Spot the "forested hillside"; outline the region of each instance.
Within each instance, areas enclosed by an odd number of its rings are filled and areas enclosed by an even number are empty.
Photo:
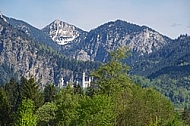
[[[133,65],[132,69],[132,73],[140,76],[134,76],[133,79],[134,79],[139,83],[141,83],[143,87],[150,87],[154,88],[169,98],[177,108],[182,108],[190,105],[190,37],[186,35],[181,35],[178,39],[174,40],[172,44],[170,46],[166,46],[160,50],[155,53],[146,56],[140,61]]]
[[[126,64],[122,64],[121,60],[126,56],[127,51],[124,47],[116,51],[111,53],[111,58],[109,62],[100,66],[97,70],[93,71],[92,75],[96,80],[89,89],[83,90],[76,85],[72,88],[69,84],[66,88],[58,89],[53,85],[47,85],[43,91],[41,91],[38,84],[33,78],[27,79],[23,77],[19,83],[12,78],[8,84],[0,86],[0,99],[1,103],[0,108],[1,113],[0,114],[0,125],[18,125],[23,126],[27,125],[31,126],[35,125],[44,126],[48,125],[55,126],[91,126],[95,125],[104,126],[121,126],[128,125],[133,126],[162,125],[181,126],[190,124],[188,109],[186,107],[182,113],[176,113],[173,106],[168,99],[153,89],[147,88],[142,88],[134,83],[126,72],[130,69]]]

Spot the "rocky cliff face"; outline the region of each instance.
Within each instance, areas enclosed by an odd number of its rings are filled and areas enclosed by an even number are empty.
[[[0,62],[1,70],[4,69],[4,73],[8,72],[8,70],[11,70],[13,78],[15,76],[19,77],[23,76],[27,77],[34,76],[36,80],[42,84],[50,83],[54,83],[55,81],[55,72],[57,65],[56,60],[54,60],[54,57],[50,55],[46,55],[40,52],[42,49],[36,47],[40,47],[40,44],[37,43],[30,39],[29,39],[28,35],[23,32],[17,30],[0,18]],[[0,77],[6,79],[2,76],[5,74],[1,73]]]
[[[80,48],[74,51],[76,51],[76,52],[74,56],[76,59],[84,60],[101,61],[106,61],[108,54],[108,52],[113,51],[113,50],[119,48],[117,47],[127,46],[132,50],[133,56],[134,57],[140,57],[138,56],[149,54],[156,51],[165,46],[172,41],[168,38],[149,28],[145,26],[140,26],[133,24],[128,23],[124,21],[118,20],[116,21],[107,23],[95,29],[90,31],[83,42],[80,43]]]

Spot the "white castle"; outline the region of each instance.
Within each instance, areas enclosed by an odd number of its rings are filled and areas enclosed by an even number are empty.
[[[85,88],[91,87],[90,86],[91,82],[91,78],[90,76],[86,82],[86,79],[85,72],[83,72],[82,83],[81,87],[84,89]]]
[[[82,77],[81,83],[80,84],[77,80],[75,84],[78,85],[82,86],[80,87],[84,89],[85,89],[89,87],[90,87],[91,81],[92,81],[91,77],[87,77],[89,78],[87,79],[85,72],[83,72]],[[66,85],[63,78],[61,78],[61,80],[59,84],[58,85],[59,88],[62,88],[68,86],[69,82],[67,80]],[[71,86],[73,87],[74,83],[73,83],[73,79],[71,83],[73,84]]]

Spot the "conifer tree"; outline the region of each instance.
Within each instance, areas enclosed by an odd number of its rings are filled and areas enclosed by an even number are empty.
[[[17,81],[13,78],[12,77],[8,83],[6,83],[5,88],[5,90],[7,94],[8,100],[11,106],[11,111],[16,111],[17,108],[19,103],[19,86]]]
[[[8,101],[8,98],[4,89],[1,87],[0,90],[0,124],[1,126],[5,126],[10,125],[11,119],[11,109],[10,105]]]
[[[54,85],[52,84],[50,84],[46,86],[44,90],[44,98],[45,102],[50,102],[54,101],[56,93],[56,89]]]
[[[32,99],[30,100],[34,101],[34,105],[36,109],[43,105],[44,101],[43,99],[43,95],[39,87],[38,83],[35,82],[34,78],[32,78],[32,77],[27,80],[25,77],[22,77],[21,80],[20,89],[20,93],[21,99]]]

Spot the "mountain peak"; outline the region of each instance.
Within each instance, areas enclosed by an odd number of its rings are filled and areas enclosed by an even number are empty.
[[[69,24],[58,19],[56,19],[50,24],[65,24],[69,25]]]
[[[57,42],[57,44],[62,45],[64,45],[70,42],[71,41],[72,41],[79,36],[79,32],[75,26],[69,24],[64,22],[57,19],[55,20],[50,24],[44,28],[42,29],[45,33],[51,37],[53,41]]]
[[[146,28],[148,28],[148,27],[136,25],[137,24],[129,23],[129,22],[118,19],[119,20],[113,21],[111,21],[102,25],[97,28],[98,29],[100,30],[98,31],[104,31],[106,32],[108,30],[121,32],[125,32],[129,34],[132,33],[142,31]]]
[[[55,22],[62,22],[58,19],[55,19],[53,22],[57,23]]]

